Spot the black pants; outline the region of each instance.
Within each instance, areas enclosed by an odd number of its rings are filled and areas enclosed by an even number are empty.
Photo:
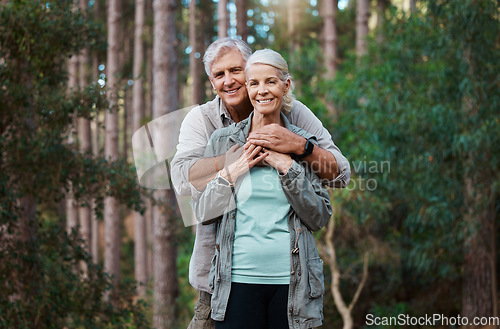
[[[215,321],[215,329],[288,329],[287,305],[289,285],[246,284],[240,283],[232,283],[229,299],[224,321]]]

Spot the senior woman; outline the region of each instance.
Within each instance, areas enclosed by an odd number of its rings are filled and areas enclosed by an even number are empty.
[[[318,230],[326,224],[332,212],[329,196],[318,177],[307,164],[284,154],[265,149],[245,142],[249,133],[265,125],[274,124],[283,126],[295,133],[306,138],[311,148],[317,143],[315,137],[303,130],[290,124],[283,113],[290,110],[293,99],[293,88],[286,61],[275,51],[266,49],[257,51],[248,59],[245,70],[247,88],[254,110],[248,119],[213,132],[205,152],[207,158],[227,153],[224,167],[208,185],[199,198],[193,201],[194,214],[204,223],[218,222],[216,248],[208,282],[213,290],[211,309],[216,329],[227,328],[273,328],[311,328],[321,325],[323,317],[322,309],[324,288],[323,266],[311,231]]]

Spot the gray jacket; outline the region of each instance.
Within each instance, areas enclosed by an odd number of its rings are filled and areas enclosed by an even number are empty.
[[[290,328],[305,329],[321,325],[323,317],[323,299],[324,289],[323,262],[319,257],[315,241],[311,231],[318,230],[327,223],[332,213],[328,191],[322,186],[320,179],[309,168],[294,161],[287,174],[279,176],[283,190],[291,206],[288,216],[288,224],[290,235],[290,255],[291,259],[290,282],[288,301],[288,319]],[[233,187],[226,184],[223,179],[217,178],[209,182],[205,190],[198,199],[193,201],[195,216],[203,222],[218,220],[216,246],[209,277],[209,285],[212,290],[212,319],[220,321],[224,319],[230,292],[233,242],[235,229],[235,195],[242,180],[241,176]],[[248,119],[214,132],[205,151],[205,157],[216,156],[226,152],[234,144],[243,145],[249,132],[253,114]],[[314,140],[314,136],[299,128],[290,124],[283,114],[282,120],[287,128],[299,135]]]
[[[191,195],[196,200],[201,193],[192,186],[189,181],[189,171],[192,165],[203,157],[211,135],[217,129],[230,126],[233,122],[227,109],[221,99],[217,95],[213,100],[192,109],[182,122],[176,154],[171,163],[172,181],[177,193],[181,195]],[[301,128],[318,138],[318,146],[329,151],[335,156],[339,170],[339,175],[327,185],[329,186],[346,187],[349,183],[351,171],[349,163],[332,140],[330,134],[323,126],[321,121],[303,104],[295,99],[291,112],[285,115],[290,123]],[[201,291],[213,293],[208,283],[208,279],[215,242],[216,225],[196,225],[196,237],[189,265],[189,281],[194,288]]]

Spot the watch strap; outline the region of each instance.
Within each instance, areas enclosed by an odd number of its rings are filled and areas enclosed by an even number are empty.
[[[295,155],[295,159],[301,160],[311,154],[312,154],[314,148],[314,144],[311,140],[311,138],[307,138],[305,146],[304,151],[303,153],[299,155]]]

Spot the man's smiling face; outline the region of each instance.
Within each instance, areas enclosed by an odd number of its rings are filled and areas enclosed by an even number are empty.
[[[214,61],[210,69],[211,76],[209,77],[211,84],[227,107],[236,108],[244,103],[248,98],[244,69],[246,63],[241,54],[238,50],[233,49],[226,52]]]

